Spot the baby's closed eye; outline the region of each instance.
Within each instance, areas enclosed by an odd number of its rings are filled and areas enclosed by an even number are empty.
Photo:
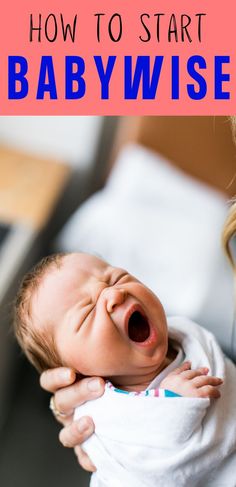
[[[77,318],[77,322],[75,330],[75,332],[78,332],[85,323],[88,318],[94,309],[95,308],[95,304],[91,302],[91,303],[83,307],[83,311],[82,309]]]
[[[121,280],[125,277],[129,276],[129,275],[126,271],[120,270],[120,272],[115,275],[111,278],[111,285],[114,285],[120,282],[120,280]]]

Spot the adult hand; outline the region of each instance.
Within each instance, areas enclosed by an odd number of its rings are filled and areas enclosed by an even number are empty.
[[[104,391],[104,381],[100,378],[87,378],[77,381],[75,371],[64,367],[60,367],[43,372],[40,378],[40,384],[43,389],[54,394],[53,401],[55,410],[54,413],[56,419],[65,427],[60,431],[59,438],[62,444],[66,447],[73,448],[80,464],[84,469],[91,472],[96,470],[94,466],[85,452],[84,453],[80,446],[94,431],[94,424],[91,418],[87,417],[83,417],[77,421],[73,421],[73,417],[74,409],[87,401],[94,399],[102,395]]]

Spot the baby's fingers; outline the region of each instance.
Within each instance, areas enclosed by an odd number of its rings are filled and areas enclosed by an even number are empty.
[[[168,376],[172,376],[181,374],[186,371],[190,369],[191,369],[191,363],[190,361],[186,361],[184,362],[178,367],[168,374]]]
[[[183,374],[181,374],[185,379],[190,380],[191,380],[197,377],[204,377],[208,375],[209,369],[205,367],[201,367],[201,368],[193,370],[187,370],[181,373]]]
[[[199,388],[207,385],[216,387],[221,385],[223,382],[224,381],[220,378],[211,376],[206,376],[202,375],[202,376],[195,377],[192,381],[195,386],[195,387]]]
[[[203,398],[218,398],[221,396],[220,392],[217,387],[210,385],[206,385],[197,389],[198,393],[198,397]]]

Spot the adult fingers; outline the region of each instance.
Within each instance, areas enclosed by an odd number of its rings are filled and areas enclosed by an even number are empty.
[[[91,461],[89,457],[83,450],[80,446],[76,446],[74,449],[76,455],[79,463],[81,467],[85,470],[89,472],[95,472],[96,470],[96,468]]]
[[[65,388],[57,390],[55,393],[54,401],[57,409],[62,413],[66,415],[72,414],[75,408],[80,405],[87,401],[94,399],[102,395],[104,391],[104,383],[103,379],[99,378],[85,378]]]
[[[72,414],[65,416],[56,415],[53,413],[55,418],[61,425],[65,426],[69,425],[73,422],[73,418],[74,410],[73,410]]]
[[[79,421],[75,421],[61,430],[59,434],[59,439],[63,446],[70,448],[78,446],[91,436],[94,431],[94,424],[91,418],[84,416]]]
[[[42,388],[49,392],[53,393],[59,389],[62,388],[72,385],[76,378],[76,376],[75,372],[71,369],[63,367],[59,367],[59,368],[50,369],[43,372],[40,377],[40,384]]]

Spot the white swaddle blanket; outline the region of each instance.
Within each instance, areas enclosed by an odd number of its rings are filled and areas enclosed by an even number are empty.
[[[58,240],[59,250],[68,252],[80,250],[100,256],[112,265],[126,269],[154,292],[158,296],[168,315],[187,316],[211,331],[216,335],[224,350],[236,360],[236,325],[234,321],[234,306],[235,302],[233,272],[224,254],[221,242],[222,229],[228,213],[228,207],[226,197],[194,179],[177,169],[160,155],[132,143],[122,150],[103,190],[95,194],[84,203],[67,223]]]
[[[172,318],[168,320],[170,338],[181,344],[187,360],[191,361],[193,369],[204,366],[209,368],[209,374],[223,378],[224,382],[221,388],[221,398],[214,400],[206,398],[166,397],[139,396],[120,394],[107,387],[103,396],[95,401],[91,401],[76,409],[75,419],[85,415],[92,416],[96,427],[95,434],[83,444],[83,448],[88,454],[97,468],[97,472],[92,475],[91,487],[148,487],[155,486],[170,487],[219,486],[236,487],[236,366],[224,356],[213,335],[197,325],[184,318]]]

